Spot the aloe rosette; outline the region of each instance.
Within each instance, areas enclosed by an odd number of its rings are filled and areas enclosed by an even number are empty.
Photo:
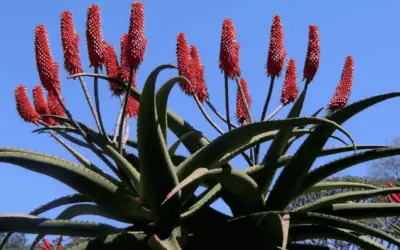
[[[377,104],[400,96],[400,91],[378,95],[347,105],[353,83],[354,59],[347,56],[340,81],[324,115],[320,115],[323,109],[310,116],[301,116],[302,107],[319,65],[320,44],[317,26],[311,24],[307,54],[304,66],[304,84],[297,83],[296,62],[290,58],[285,74],[281,74],[284,70],[286,55],[283,27],[280,16],[274,16],[266,67],[267,74],[271,81],[261,119],[256,121],[251,112],[251,98],[239,64],[240,47],[232,19],[223,21],[219,65],[225,77],[226,116],[222,115],[212,104],[207,88],[199,48],[189,45],[184,33],[179,33],[177,39],[177,65],[162,65],[153,70],[142,85],[136,82],[136,75],[141,73],[139,67],[145,58],[147,43],[144,30],[144,4],[136,1],[131,6],[130,28],[121,39],[121,58],[118,62],[114,47],[105,41],[102,35],[100,7],[92,4],[87,13],[86,35],[90,64],[95,73],[83,73],[79,52],[79,41],[70,12],[63,12],[61,16],[62,42],[64,54],[64,67],[72,77],[80,82],[97,127],[92,128],[73,117],[62,94],[57,64],[52,56],[45,26],[39,24],[35,34],[35,47],[38,73],[47,95],[47,101],[39,86],[35,91],[35,106],[30,103],[25,86],[16,87],[17,111],[24,120],[39,126],[34,132],[49,134],[75,157],[75,162],[42,153],[7,147],[0,147],[0,162],[8,163],[51,177],[71,187],[76,193],[49,202],[25,215],[17,214],[0,214],[0,232],[10,232],[0,245],[4,246],[12,232],[39,234],[32,244],[33,248],[45,235],[78,236],[93,238],[68,249],[308,249],[304,241],[315,238],[329,238],[347,241],[366,249],[387,249],[371,237],[399,246],[400,240],[361,221],[365,219],[400,215],[400,203],[356,203],[369,197],[397,195],[400,191],[398,187],[381,188],[356,182],[324,182],[326,178],[353,165],[400,154],[400,148],[381,145],[357,145],[342,124],[359,113]],[[195,101],[205,118],[220,135],[212,139],[168,108],[169,95],[176,84]],[[108,133],[104,127],[99,106],[98,85],[108,83],[114,96],[119,97],[121,108],[113,134]],[[303,194],[339,188],[350,188],[358,190],[327,196],[289,210],[289,204]],[[121,229],[104,223],[78,221],[73,218],[82,215],[97,215],[132,225]],[[280,106],[267,116],[273,85],[284,77]],[[237,85],[236,117],[239,125],[230,120],[229,98],[228,91],[230,80]],[[102,160],[102,166],[97,166],[78,152],[78,148],[89,148]],[[209,206],[221,197],[232,211],[232,216],[225,215]],[[320,157],[347,153],[348,155],[312,169],[314,162]],[[137,117],[137,139],[130,138],[128,119]],[[46,211],[68,205],[56,218],[45,218],[40,215]],[[157,78],[163,71],[175,71],[177,75],[161,85]],[[208,106],[229,130],[224,132],[207,112],[203,104]],[[236,157],[243,157],[248,167],[235,167],[229,162]],[[95,103],[88,92],[84,79],[93,80]],[[272,119],[282,108],[288,108],[293,103],[285,119]],[[323,147],[330,139],[340,141],[344,146],[332,148]],[[292,155],[288,150],[298,139],[305,139]],[[171,131],[179,140],[170,143],[166,135]],[[189,153],[185,155],[177,154],[177,148],[184,146]],[[260,144],[271,142],[266,152],[260,152]],[[202,195],[194,195],[198,187],[206,188]],[[106,76],[97,72],[105,65]],[[345,137],[333,135],[336,131],[341,132]],[[112,174],[104,173],[105,168],[111,169]]]

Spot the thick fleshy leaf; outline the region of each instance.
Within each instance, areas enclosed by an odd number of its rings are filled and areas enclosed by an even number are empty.
[[[286,249],[285,245],[287,244],[287,237],[285,237],[283,221],[280,215],[276,213],[266,213],[264,217],[259,221],[257,223],[259,234],[264,239],[265,247],[264,249],[280,249],[284,250]]]
[[[146,239],[146,235],[142,232],[128,232],[124,233],[112,234],[93,239],[89,241],[83,242],[71,247],[70,247],[65,250],[118,250],[146,249],[147,245]]]
[[[55,219],[58,220],[70,220],[74,218],[75,217],[83,215],[94,215],[103,217],[127,223],[131,223],[131,221],[124,219],[126,218],[120,217],[116,214],[112,214],[102,211],[102,209],[98,206],[90,204],[78,204],[69,207],[63,210]],[[34,240],[31,245],[31,249],[33,249],[41,240],[45,235],[46,234],[39,234]]]
[[[310,239],[325,238],[345,241],[349,242],[358,246],[362,249],[375,250],[388,250],[387,248],[377,243],[370,240],[371,239],[366,239],[362,236],[358,236],[353,234],[349,231],[334,227],[319,225],[297,225],[299,226],[294,226],[290,228],[289,233],[289,241],[302,241]]]
[[[275,175],[277,168],[277,163],[280,157],[285,154],[285,150],[287,147],[288,141],[292,135],[292,132],[295,126],[291,127],[287,127],[280,129],[277,135],[275,136],[262,161],[261,164],[269,167],[262,169],[260,174],[261,178],[256,181],[262,193],[266,194],[268,190]],[[295,118],[299,116],[303,105],[307,90],[307,83],[304,89],[301,94],[292,107],[288,114],[287,118]]]
[[[362,189],[378,189],[379,187],[367,184],[354,182],[338,182],[334,181],[336,182],[320,182],[309,188],[303,191],[302,194],[303,195],[311,193],[315,193],[327,190],[336,189],[355,189],[353,188]]]
[[[317,125],[313,133],[309,135],[296,152],[292,159],[281,172],[269,196],[266,206],[266,210],[283,210],[301,191],[301,187],[307,175],[318,155],[329,138],[329,136],[335,132],[336,128],[331,126]],[[338,124],[342,124],[349,119],[358,113],[376,104],[392,98],[400,96],[400,92],[392,93],[375,96],[349,105],[327,116],[328,119]],[[287,185],[290,181],[291,185]]]
[[[51,201],[45,204],[44,204],[30,212],[29,215],[33,215],[36,216],[40,214],[61,206],[66,205],[83,202],[90,202],[91,200],[90,198],[84,195],[80,194],[75,194],[71,195],[68,195]],[[5,245],[10,237],[12,236],[12,233],[8,233],[2,240],[0,244],[0,250],[2,250]]]
[[[94,222],[73,221],[59,220],[53,220],[30,215],[10,214],[0,214],[0,232],[13,232],[35,234],[60,235],[71,236],[92,237],[96,237],[122,231],[122,230],[106,224]]]
[[[167,113],[168,99],[171,91],[175,84],[179,82],[186,82],[189,84],[187,79],[183,77],[178,76],[168,80],[158,91],[156,95],[156,105],[158,121],[160,127],[166,144],[167,144],[167,126],[168,126],[167,122],[168,118]]]
[[[237,197],[238,200],[242,202],[249,207],[262,207],[264,198],[261,195],[257,190],[257,186],[255,182],[250,177],[243,173],[239,171],[232,169],[225,169],[221,168],[217,169],[209,170],[206,168],[200,168],[195,170],[192,174],[179,183],[175,188],[170,191],[164,200],[163,205],[168,203],[181,189],[186,188],[190,190],[196,190],[202,181],[207,178],[212,178],[217,180],[221,185],[224,188]]]
[[[150,211],[146,210],[141,206],[136,198],[130,196],[118,187],[94,172],[86,168],[78,166],[69,161],[43,154],[35,153],[25,152],[0,152],[0,162],[8,163],[22,167],[29,170],[49,176],[67,185],[73,189],[89,197],[94,202],[112,212],[116,212],[133,219],[140,220],[148,220],[152,217]]]
[[[287,127],[291,127],[303,124],[323,124],[340,130],[350,138],[351,138],[348,133],[331,121],[325,119],[304,117],[305,118],[294,118],[282,120],[274,120],[254,123],[234,129],[220,136],[214,140],[208,145],[202,148],[178,166],[176,170],[180,180],[185,178],[198,168],[205,167],[212,169],[218,167],[218,161],[226,155],[235,150],[242,147],[242,145],[250,142],[255,137],[263,133]]]
[[[400,204],[396,203],[352,203],[348,204],[347,202],[343,204],[333,204],[328,207],[326,207],[316,210],[315,212],[327,214],[352,219],[359,219],[379,217],[383,217],[400,216]]]
[[[179,219],[180,209],[180,191],[168,204],[168,206],[160,206],[167,195],[169,191],[176,187],[179,182],[174,167],[170,158],[161,127],[158,120],[156,105],[155,88],[158,75],[163,69],[174,68],[168,65],[162,65],[154,70],[147,79],[142,91],[142,95],[140,99],[140,106],[137,124],[138,147],[140,163],[140,169],[141,177],[140,182],[141,186],[140,191],[141,196],[147,201],[155,216],[156,223],[159,228],[159,236],[163,238],[169,235]]]
[[[400,154],[400,147],[386,147],[367,151],[359,153],[336,160],[323,165],[311,171],[310,172],[305,179],[301,187],[301,191],[302,190],[306,189],[324,179],[347,168],[351,167],[358,164],[382,158],[387,157],[395,156]]]
[[[373,227],[366,225],[357,221],[351,220],[344,218],[322,214],[316,213],[307,212],[307,213],[302,212],[296,213],[291,213],[291,225],[306,224],[310,224],[330,226],[343,228],[345,229],[352,230],[360,234],[367,235],[379,238],[396,245],[400,245],[400,241],[391,235],[382,230],[377,229]]]
[[[221,194],[222,188],[221,184],[219,184],[214,186],[214,187],[207,191],[202,193],[201,198],[199,197],[198,201],[183,213],[181,215],[181,219],[185,219],[195,214],[200,211],[200,209],[210,205],[219,198]]]
[[[187,240],[187,232],[180,227],[176,227],[172,232],[171,235],[167,238],[162,240],[156,235],[152,235],[148,242],[148,245],[152,248],[150,249],[159,250],[182,250]]]
[[[347,192],[326,196],[315,201],[302,206],[295,209],[294,211],[305,212],[314,211],[323,207],[338,203],[343,203],[347,201],[361,200],[382,195],[389,195],[393,193],[400,193],[400,188],[380,188],[378,189],[362,191],[357,191]]]
[[[288,243],[288,249],[291,250],[336,250],[333,248],[331,248],[327,246],[316,245],[306,244],[292,243]]]
[[[172,144],[168,151],[170,156],[173,157],[173,156],[176,152],[176,151],[181,143],[187,139],[189,137],[193,135],[201,133],[198,131],[191,131],[178,138],[178,140]]]

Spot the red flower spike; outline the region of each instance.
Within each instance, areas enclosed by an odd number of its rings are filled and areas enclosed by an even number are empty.
[[[349,56],[346,59],[344,67],[342,72],[341,79],[331,100],[329,104],[327,109],[331,112],[335,111],[344,107],[347,103],[351,92],[353,80],[354,62],[353,57]]]
[[[108,77],[114,78],[118,78],[120,74],[120,72],[117,58],[115,48],[111,45],[108,44],[105,49],[104,58],[104,62],[106,70]],[[118,96],[122,93],[122,89],[115,83],[111,81],[109,81],[109,87],[113,94]]]
[[[290,59],[287,66],[286,73],[281,95],[281,102],[283,105],[287,105],[295,100],[298,94],[297,80],[296,75],[296,65],[294,60]]]
[[[183,92],[189,95],[193,95],[195,93],[195,89],[193,85],[193,76],[194,74],[192,66],[192,62],[188,42],[184,34],[185,33],[179,33],[177,39],[176,51],[177,59],[177,63],[179,75],[186,78],[188,81],[189,79],[190,85],[186,82],[179,82],[179,85]]]
[[[138,115],[139,109],[139,102],[131,96],[129,96],[127,105],[126,114],[130,117],[128,118],[136,117]]]
[[[49,242],[45,237],[43,240],[43,241],[46,247],[50,249],[50,248],[54,246],[54,245]]]
[[[392,183],[390,182],[387,182],[386,185],[387,187],[392,188],[396,186]]]
[[[239,87],[238,87],[237,91],[236,110],[236,115],[237,121],[241,124],[248,123],[250,122],[250,118],[247,113],[246,107],[241,94]],[[240,80],[241,87],[242,87],[245,98],[249,107],[250,109],[252,100],[250,95],[249,95],[247,82],[242,78]]]
[[[33,123],[37,125],[40,120],[41,122],[41,118],[40,116],[36,111],[29,100],[28,96],[27,95],[27,90],[25,86],[21,85],[20,85],[16,87],[15,92],[15,98],[16,102],[17,110],[20,116],[24,121]]]
[[[61,38],[63,50],[64,58],[64,67],[67,72],[71,75],[77,74],[83,72],[80,55],[79,54],[79,43],[80,39],[75,29],[74,22],[73,23],[72,13],[69,11],[64,11],[61,15]]]
[[[35,50],[36,62],[40,80],[44,88],[48,91],[59,91],[59,80],[57,72],[54,68],[54,60],[50,48],[50,44],[49,44],[47,31],[44,25],[38,25],[35,30]]]
[[[34,105],[36,112],[40,114],[41,115],[50,115],[51,113],[44,95],[42,87],[40,85],[33,88],[33,99]],[[42,117],[42,120],[46,123],[50,125],[55,125],[55,120],[50,117]]]
[[[388,198],[387,199],[388,203],[393,203],[393,200],[390,195],[386,197]]]
[[[284,66],[284,61],[287,53],[284,47],[284,36],[283,27],[281,23],[281,19],[279,15],[275,15],[273,21],[271,28],[270,35],[270,40],[269,49],[266,68],[267,70],[267,75],[274,77],[279,77]]]
[[[130,67],[127,60],[129,54],[128,43],[128,34],[124,34],[121,38],[120,43],[121,54],[120,59],[120,77],[124,82],[128,83],[130,79],[129,80],[130,71]],[[135,71],[133,71],[132,82],[132,83],[136,82],[133,80],[136,78]]]
[[[205,84],[204,75],[204,67],[201,62],[197,47],[192,45],[190,48],[190,54],[192,62],[193,78],[193,82],[194,90],[198,98],[201,102],[203,102],[208,99],[208,92],[207,88]]]
[[[232,19],[225,19],[222,26],[221,42],[220,46],[219,63],[219,68],[230,78],[240,77],[241,72],[239,62],[239,54],[240,46],[236,39],[236,33],[234,25]]]
[[[65,114],[64,110],[59,102],[57,97],[55,93],[52,92],[48,92],[47,99],[48,106],[52,115],[63,117],[65,116]],[[58,123],[57,119],[55,122]],[[64,102],[63,98],[62,99]]]
[[[303,73],[303,80],[306,79],[310,83],[313,79],[318,69],[320,61],[320,41],[319,36],[318,27],[314,25],[310,25],[309,28],[309,35],[307,52]]]
[[[400,198],[395,194],[391,194],[390,196],[395,203],[400,203]]]
[[[127,59],[128,61],[128,65],[133,67],[135,71],[137,70],[144,59],[144,55],[147,45],[147,40],[144,35],[144,7],[142,2],[133,2],[131,8],[130,25],[128,35],[128,55]]]
[[[104,61],[103,54],[104,56],[105,45],[102,32],[101,24],[101,20],[100,7],[93,4],[88,9],[87,13],[86,32],[86,36],[87,42],[88,52],[90,63],[90,67],[97,67],[101,68]]]

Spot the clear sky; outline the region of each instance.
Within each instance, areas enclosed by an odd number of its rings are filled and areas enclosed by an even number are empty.
[[[156,66],[166,63],[176,63],[175,45],[178,32],[185,32],[190,44],[197,45],[204,65],[206,80],[212,102],[222,111],[224,110],[223,91],[223,76],[218,67],[218,60],[221,26],[223,18],[233,18],[236,28],[238,41],[241,45],[240,60],[243,76],[247,80],[253,100],[252,115],[259,119],[269,83],[265,71],[265,67],[272,17],[276,14],[281,16],[285,34],[285,45],[289,58],[296,59],[299,85],[302,90],[301,76],[306,52],[309,23],[319,26],[321,42],[321,61],[319,70],[309,89],[303,114],[309,115],[329,102],[339,80],[345,57],[353,55],[355,62],[355,75],[353,91],[350,98],[351,102],[377,94],[400,90],[396,75],[400,66],[398,59],[400,55],[399,14],[400,2],[395,0],[387,1],[315,1],[268,1],[264,0],[242,1],[230,0],[176,1],[149,1],[145,2],[146,35],[148,43],[144,62],[138,73],[139,88],[143,87],[143,81]],[[35,1],[5,1],[0,9],[1,50],[0,85],[1,99],[0,145],[30,149],[73,159],[64,149],[48,136],[32,134],[33,126],[22,121],[16,112],[14,96],[14,86],[25,83],[31,93],[32,88],[40,83],[36,68],[33,43],[35,25],[44,24],[47,28],[54,57],[61,65],[63,60],[60,37],[60,13],[65,10],[72,11],[77,30],[81,37],[81,55],[86,71],[92,71],[88,66],[85,33],[86,10],[90,4],[95,3],[101,7],[104,38],[119,50],[119,39],[128,29],[131,0],[108,1],[102,0],[59,1],[39,0]],[[10,165],[0,164],[0,186],[1,194],[0,213],[25,213],[48,201],[73,192],[70,188],[50,178]],[[359,144],[384,144],[398,134],[399,116],[397,110],[400,100],[391,100],[366,111],[344,125]],[[217,135],[204,119],[191,99],[184,95],[176,87],[170,99],[169,107],[211,138]],[[66,73],[62,70],[62,92],[68,106],[77,119],[94,125],[87,107],[78,81],[66,80]],[[118,109],[118,100],[112,97],[105,82],[101,82],[101,107],[107,130],[112,131]],[[283,78],[276,81],[276,86],[269,112],[278,105]],[[366,175],[368,163],[343,172],[345,174]],[[236,90],[231,82],[231,111],[235,104],[234,98]],[[136,119],[131,119],[131,137],[135,136]],[[158,85],[176,73],[172,72],[164,73]],[[58,209],[44,216],[55,216],[62,210]],[[241,161],[235,161],[239,168],[243,168]],[[87,79],[88,86],[92,89],[92,81]],[[288,108],[278,116],[284,116]]]

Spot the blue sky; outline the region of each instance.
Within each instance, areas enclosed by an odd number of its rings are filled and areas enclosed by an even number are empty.
[[[400,86],[395,77],[400,65],[397,60],[400,55],[400,36],[398,32],[400,1],[364,1],[362,5],[355,1],[268,1],[264,0],[244,1],[223,0],[183,1],[171,0],[167,1],[144,1],[145,9],[146,34],[148,45],[144,62],[138,73],[139,89],[151,70],[163,63],[175,63],[175,45],[178,32],[184,32],[190,43],[198,47],[205,68],[205,76],[211,100],[219,110],[224,111],[223,90],[223,76],[218,67],[218,60],[221,25],[224,18],[233,18],[236,28],[238,41],[241,45],[240,60],[243,76],[247,80],[253,100],[252,115],[259,119],[269,83],[264,67],[268,48],[269,34],[273,15],[277,14],[281,16],[285,34],[285,44],[289,57],[296,60],[299,88],[303,87],[301,76],[306,51],[309,23],[319,26],[321,42],[321,61],[319,70],[309,89],[303,114],[309,115],[329,102],[339,80],[345,57],[353,55],[355,62],[355,77],[350,102],[378,94],[400,90]],[[92,71],[88,66],[85,33],[86,10],[90,4],[95,3],[101,7],[104,38],[119,50],[119,38],[128,29],[131,0],[108,1],[102,0],[58,1],[6,1],[0,9],[1,51],[2,60],[1,67],[0,101],[2,121],[0,125],[0,145],[29,149],[72,159],[64,149],[48,136],[32,134],[33,126],[22,121],[15,110],[14,87],[19,84],[25,84],[30,91],[39,83],[34,54],[34,30],[36,25],[44,24],[47,28],[54,58],[61,64],[63,59],[60,38],[60,13],[65,10],[72,11],[77,30],[81,37],[81,55],[86,71]],[[73,192],[70,188],[50,178],[10,165],[0,164],[0,187],[2,198],[0,213],[27,213],[32,209],[48,201]],[[343,125],[359,144],[384,144],[398,134],[399,116],[396,108],[400,100],[391,100],[366,111]],[[217,135],[202,117],[193,101],[175,88],[170,99],[169,107],[211,138]],[[94,125],[87,107],[78,81],[66,80],[66,73],[61,70],[63,96],[76,119]],[[112,97],[105,82],[101,82],[101,107],[107,130],[112,131],[118,109],[118,100]],[[283,79],[279,78],[268,112],[278,106]],[[367,164],[348,170],[341,174],[366,175]],[[233,110],[236,90],[231,82],[231,110]],[[171,71],[160,77],[160,83],[176,73]],[[135,136],[135,119],[131,119],[131,137]],[[58,209],[44,216],[55,216],[62,210]],[[233,161],[242,168],[243,161]],[[88,86],[92,89],[92,81],[87,79]],[[278,117],[284,117],[287,107]],[[216,205],[224,210],[224,206]]]

